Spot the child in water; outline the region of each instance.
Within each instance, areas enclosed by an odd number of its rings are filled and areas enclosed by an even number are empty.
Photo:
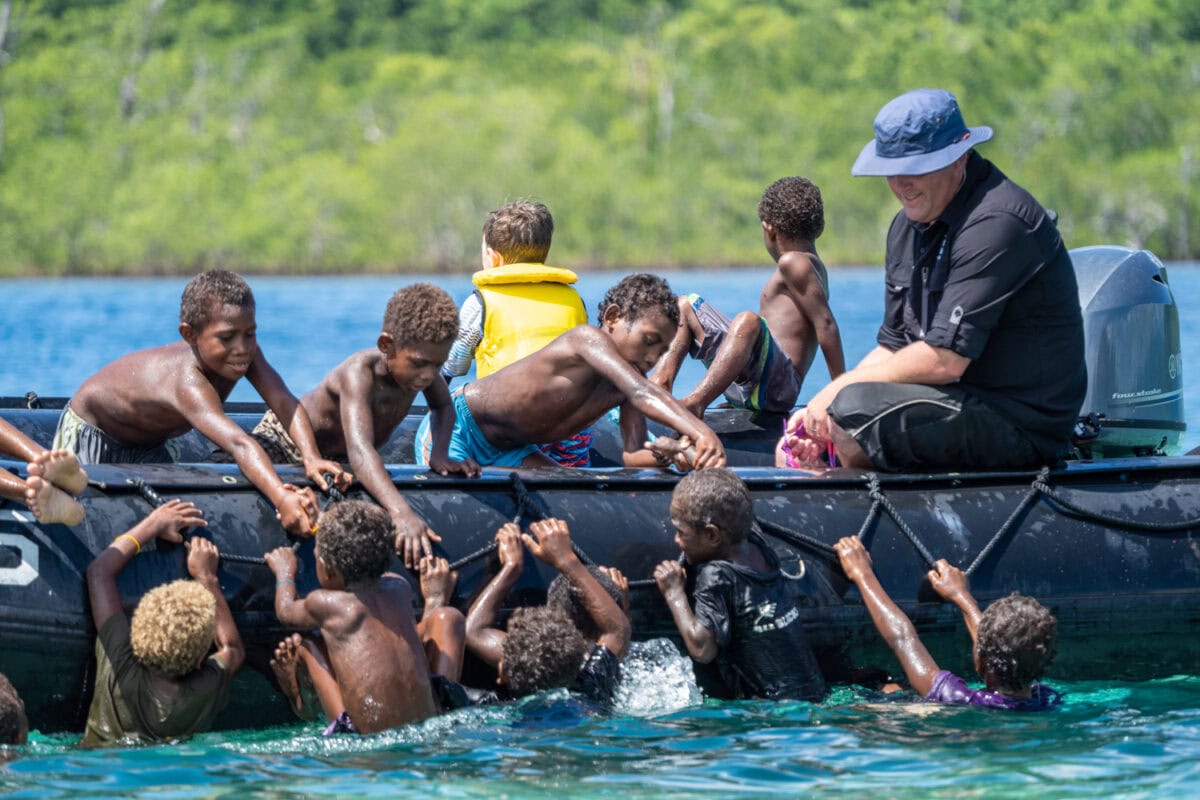
[[[910,620],[889,597],[873,571],[871,557],[857,537],[844,537],[834,546],[845,574],[858,588],[877,629],[900,662],[913,689],[928,700],[940,703],[1017,710],[1044,710],[1061,703],[1061,694],[1037,681],[1054,658],[1056,647],[1056,620],[1048,610],[1034,599],[1015,593],[992,603],[982,615],[970,591],[965,573],[941,559],[927,577],[939,595],[959,608],[972,638],[975,668],[986,684],[983,690],[970,690],[962,678],[939,668],[920,640]]]
[[[294,551],[285,545],[264,556],[276,579],[275,611],[281,623],[298,631],[320,629],[320,640],[287,638],[277,650],[273,665],[282,690],[299,714],[304,708],[297,666],[303,662],[330,725],[327,732],[374,733],[425,719],[440,712],[432,687],[427,655],[412,612],[412,592],[406,580],[387,571],[394,550],[394,533],[389,515],[382,508],[359,500],[334,503],[320,516],[316,535],[315,562],[319,588],[299,598],[295,582],[298,566]],[[441,619],[441,625],[428,625],[437,653],[448,655],[450,677],[458,677],[463,651],[462,613],[446,606],[426,614],[427,620]]]
[[[753,502],[743,481],[729,469],[713,469],[686,475],[675,487],[670,506],[671,521],[676,530],[675,540],[695,577],[690,598],[686,590],[685,567],[677,561],[663,561],[653,573],[689,654],[697,665],[715,665],[715,671],[703,666],[697,669],[698,682],[708,694],[725,699],[758,698],[821,701],[828,690],[774,552],[753,529]]]

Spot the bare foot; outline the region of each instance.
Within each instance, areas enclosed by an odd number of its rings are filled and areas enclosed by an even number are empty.
[[[81,467],[75,454],[65,449],[42,452],[28,467],[29,474],[38,476],[72,494],[80,494],[86,489],[88,477]]]
[[[83,506],[76,500],[57,487],[35,475],[27,479],[26,502],[38,521],[44,523],[61,523],[71,526],[76,525],[83,521],[85,514]]]
[[[311,720],[312,703],[307,703],[307,694],[311,692],[312,681],[308,681],[307,669],[300,659],[301,640],[299,632],[283,639],[275,650],[275,657],[271,659],[271,669],[274,673],[284,697],[288,698],[288,703],[292,704],[292,709],[301,720]],[[301,681],[308,685],[308,692],[301,689]]]

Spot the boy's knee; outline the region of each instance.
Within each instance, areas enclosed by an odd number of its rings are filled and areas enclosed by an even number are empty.
[[[744,311],[738,313],[733,319],[730,324],[730,335],[740,335],[757,334],[760,328],[760,318],[757,313],[750,311]]]
[[[444,606],[427,612],[424,619],[439,630],[449,632],[465,631],[465,617],[460,611],[454,608]]]

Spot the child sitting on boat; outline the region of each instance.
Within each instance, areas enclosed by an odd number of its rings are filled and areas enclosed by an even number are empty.
[[[387,442],[396,427],[405,419],[418,392],[423,395],[430,410],[432,436],[431,469],[440,474],[479,475],[479,466],[469,459],[452,461],[446,453],[454,423],[454,411],[447,386],[439,373],[458,330],[456,305],[444,290],[422,282],[397,291],[388,302],[375,348],[356,352],[332,370],[317,386],[299,401],[311,424],[319,451],[338,458],[348,458],[352,472],[372,496],[388,512],[396,532],[396,550],[408,568],[416,569],[421,558],[432,554],[431,543],[441,539],[415,512],[394,485],[377,448]],[[303,455],[274,411],[269,409],[252,433],[275,463],[301,464]]]
[[[542,348],[556,337],[588,321],[584,302],[573,285],[577,280],[576,272],[544,264],[551,246],[554,223],[549,209],[543,204],[520,199],[489,213],[482,228],[482,269],[471,276],[476,290],[464,301],[459,318],[460,331],[442,371],[447,380],[467,374],[474,359],[478,379],[484,377]],[[540,445],[540,449],[562,467],[589,467],[592,435],[589,427],[560,442]]]
[[[76,525],[83,521],[85,513],[82,505],[72,496],[83,492],[87,486],[87,475],[81,468],[75,455],[67,450],[46,450],[5,420],[0,419],[0,452],[27,462],[28,477],[23,479],[7,470],[0,469],[0,497],[27,505],[39,522]]]
[[[694,588],[688,596],[685,567],[678,561],[663,561],[653,572],[688,652],[696,665],[715,665],[696,669],[697,682],[707,694],[724,699],[758,698],[821,701],[828,690],[775,553],[752,528],[754,516],[750,493],[738,476],[725,468],[688,474],[675,486],[670,506],[671,521],[688,570],[694,570]]]
[[[318,588],[299,598],[296,583],[298,563],[291,547],[280,547],[264,556],[276,579],[275,611],[281,623],[296,630],[320,629],[320,640],[292,636],[282,642],[272,665],[285,695],[299,714],[304,708],[297,665],[303,663],[329,724],[328,732],[374,733],[418,721],[440,713],[432,686],[426,651],[412,613],[412,592],[406,580],[387,571],[394,550],[394,533],[389,515],[380,507],[362,501],[344,501],[330,505],[319,519],[314,556]],[[462,614],[446,606],[425,613],[435,658],[456,678],[463,654]]]
[[[320,457],[307,414],[262,353],[256,340],[255,299],[244,279],[228,270],[210,270],[192,278],[182,294],[179,331],[184,341],[132,353],[113,362],[85,381],[62,412],[52,449],[68,449],[77,455],[81,464],[173,462],[170,440],[194,428],[233,457],[245,475],[274,505],[283,527],[294,534],[308,535],[317,509],[306,493],[291,490],[279,478],[263,448],[224,413],[222,405],[242,377],[247,378],[286,427],[301,451],[306,475],[323,489],[328,488],[322,473],[333,474],[340,487],[348,486],[351,477],[335,462]]]
[[[0,672],[0,746],[7,745],[20,745],[26,743],[29,727],[23,703],[15,688],[4,674]],[[1,763],[4,755],[0,755]]]
[[[758,207],[764,243],[777,266],[761,292],[759,312],[743,311],[731,320],[697,293],[679,297],[681,324],[667,354],[651,377],[669,392],[686,356],[700,359],[708,369],[703,379],[681,402],[692,414],[702,418],[708,405],[722,393],[733,407],[783,414],[791,412],[819,345],[832,378],[845,371],[844,356],[839,329],[828,302],[828,273],[814,246],[824,227],[823,205],[819,189],[804,177],[785,177],[766,188]]]
[[[513,698],[556,688],[572,687],[603,708],[611,706],[620,674],[620,663],[630,642],[630,621],[616,598],[621,594],[616,584],[606,590],[597,574],[584,565],[573,550],[567,523],[559,518],[532,522],[526,535],[513,522],[500,527],[496,537],[501,568],[480,593],[468,613],[466,627],[468,649],[497,672],[497,683]],[[573,603],[568,592],[556,592],[546,606],[518,608],[509,618],[506,631],[495,626],[496,617],[505,599],[520,578],[524,564],[523,544],[538,558],[558,570],[577,595],[589,618],[585,625],[577,625],[569,608]]]
[[[873,570],[870,555],[857,537],[844,537],[834,546],[846,576],[856,585],[876,627],[901,664],[912,688],[928,700],[940,703],[1017,710],[1045,710],[1061,702],[1061,694],[1037,682],[1056,653],[1056,619],[1037,600],[1015,593],[996,601],[981,615],[964,573],[942,558],[927,576],[939,595],[959,608],[972,638],[974,663],[986,686],[984,690],[970,690],[960,676],[940,669],[921,642],[912,623],[882,588]]]
[[[81,746],[113,745],[129,739],[156,743],[206,731],[228,700],[231,682],[244,660],[244,647],[217,578],[219,551],[213,542],[196,535],[187,540],[187,568],[193,580],[177,580],[153,589],[141,598],[130,621],[125,612],[115,580],[127,564],[155,539],[180,543],[184,529],[207,525],[200,510],[191,503],[175,499],[158,507],[129,531],[116,537],[92,562],[86,573],[92,617],[97,631],[95,689]]]
[[[646,433],[645,416],[669,426],[688,438],[695,447],[695,467],[723,466],[726,457],[720,440],[707,426],[684,409],[670,394],[644,377],[664,353],[678,326],[678,306],[666,281],[653,275],[630,275],[608,291],[600,305],[599,327],[580,325],[563,334],[537,352],[468,385],[454,395],[456,420],[449,451],[452,459],[472,459],[483,466],[556,466],[537,446],[565,439],[588,427],[609,410],[620,405],[625,467],[652,467],[660,465],[663,457],[645,446]],[[426,461],[420,447],[415,454],[420,464]]]

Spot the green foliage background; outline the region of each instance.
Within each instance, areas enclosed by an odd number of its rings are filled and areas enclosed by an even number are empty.
[[[910,87],[941,86],[957,93],[969,124],[990,124],[998,133],[981,151],[1058,213],[1069,246],[1107,242],[1149,247],[1165,258],[1195,257],[1200,246],[1200,3],[1192,0],[791,0],[773,3],[738,0],[246,0],[1,0],[5,13],[0,58],[0,274],[189,272],[217,264],[251,272],[471,270],[478,264],[479,230],[486,211],[516,197],[533,196],[549,204],[558,222],[551,262],[576,267],[765,264],[754,208],[764,186],[782,175],[805,174],[823,188],[828,222],[818,248],[830,263],[880,263],[886,226],[897,207],[882,179],[851,179],[849,169],[881,104]]]

